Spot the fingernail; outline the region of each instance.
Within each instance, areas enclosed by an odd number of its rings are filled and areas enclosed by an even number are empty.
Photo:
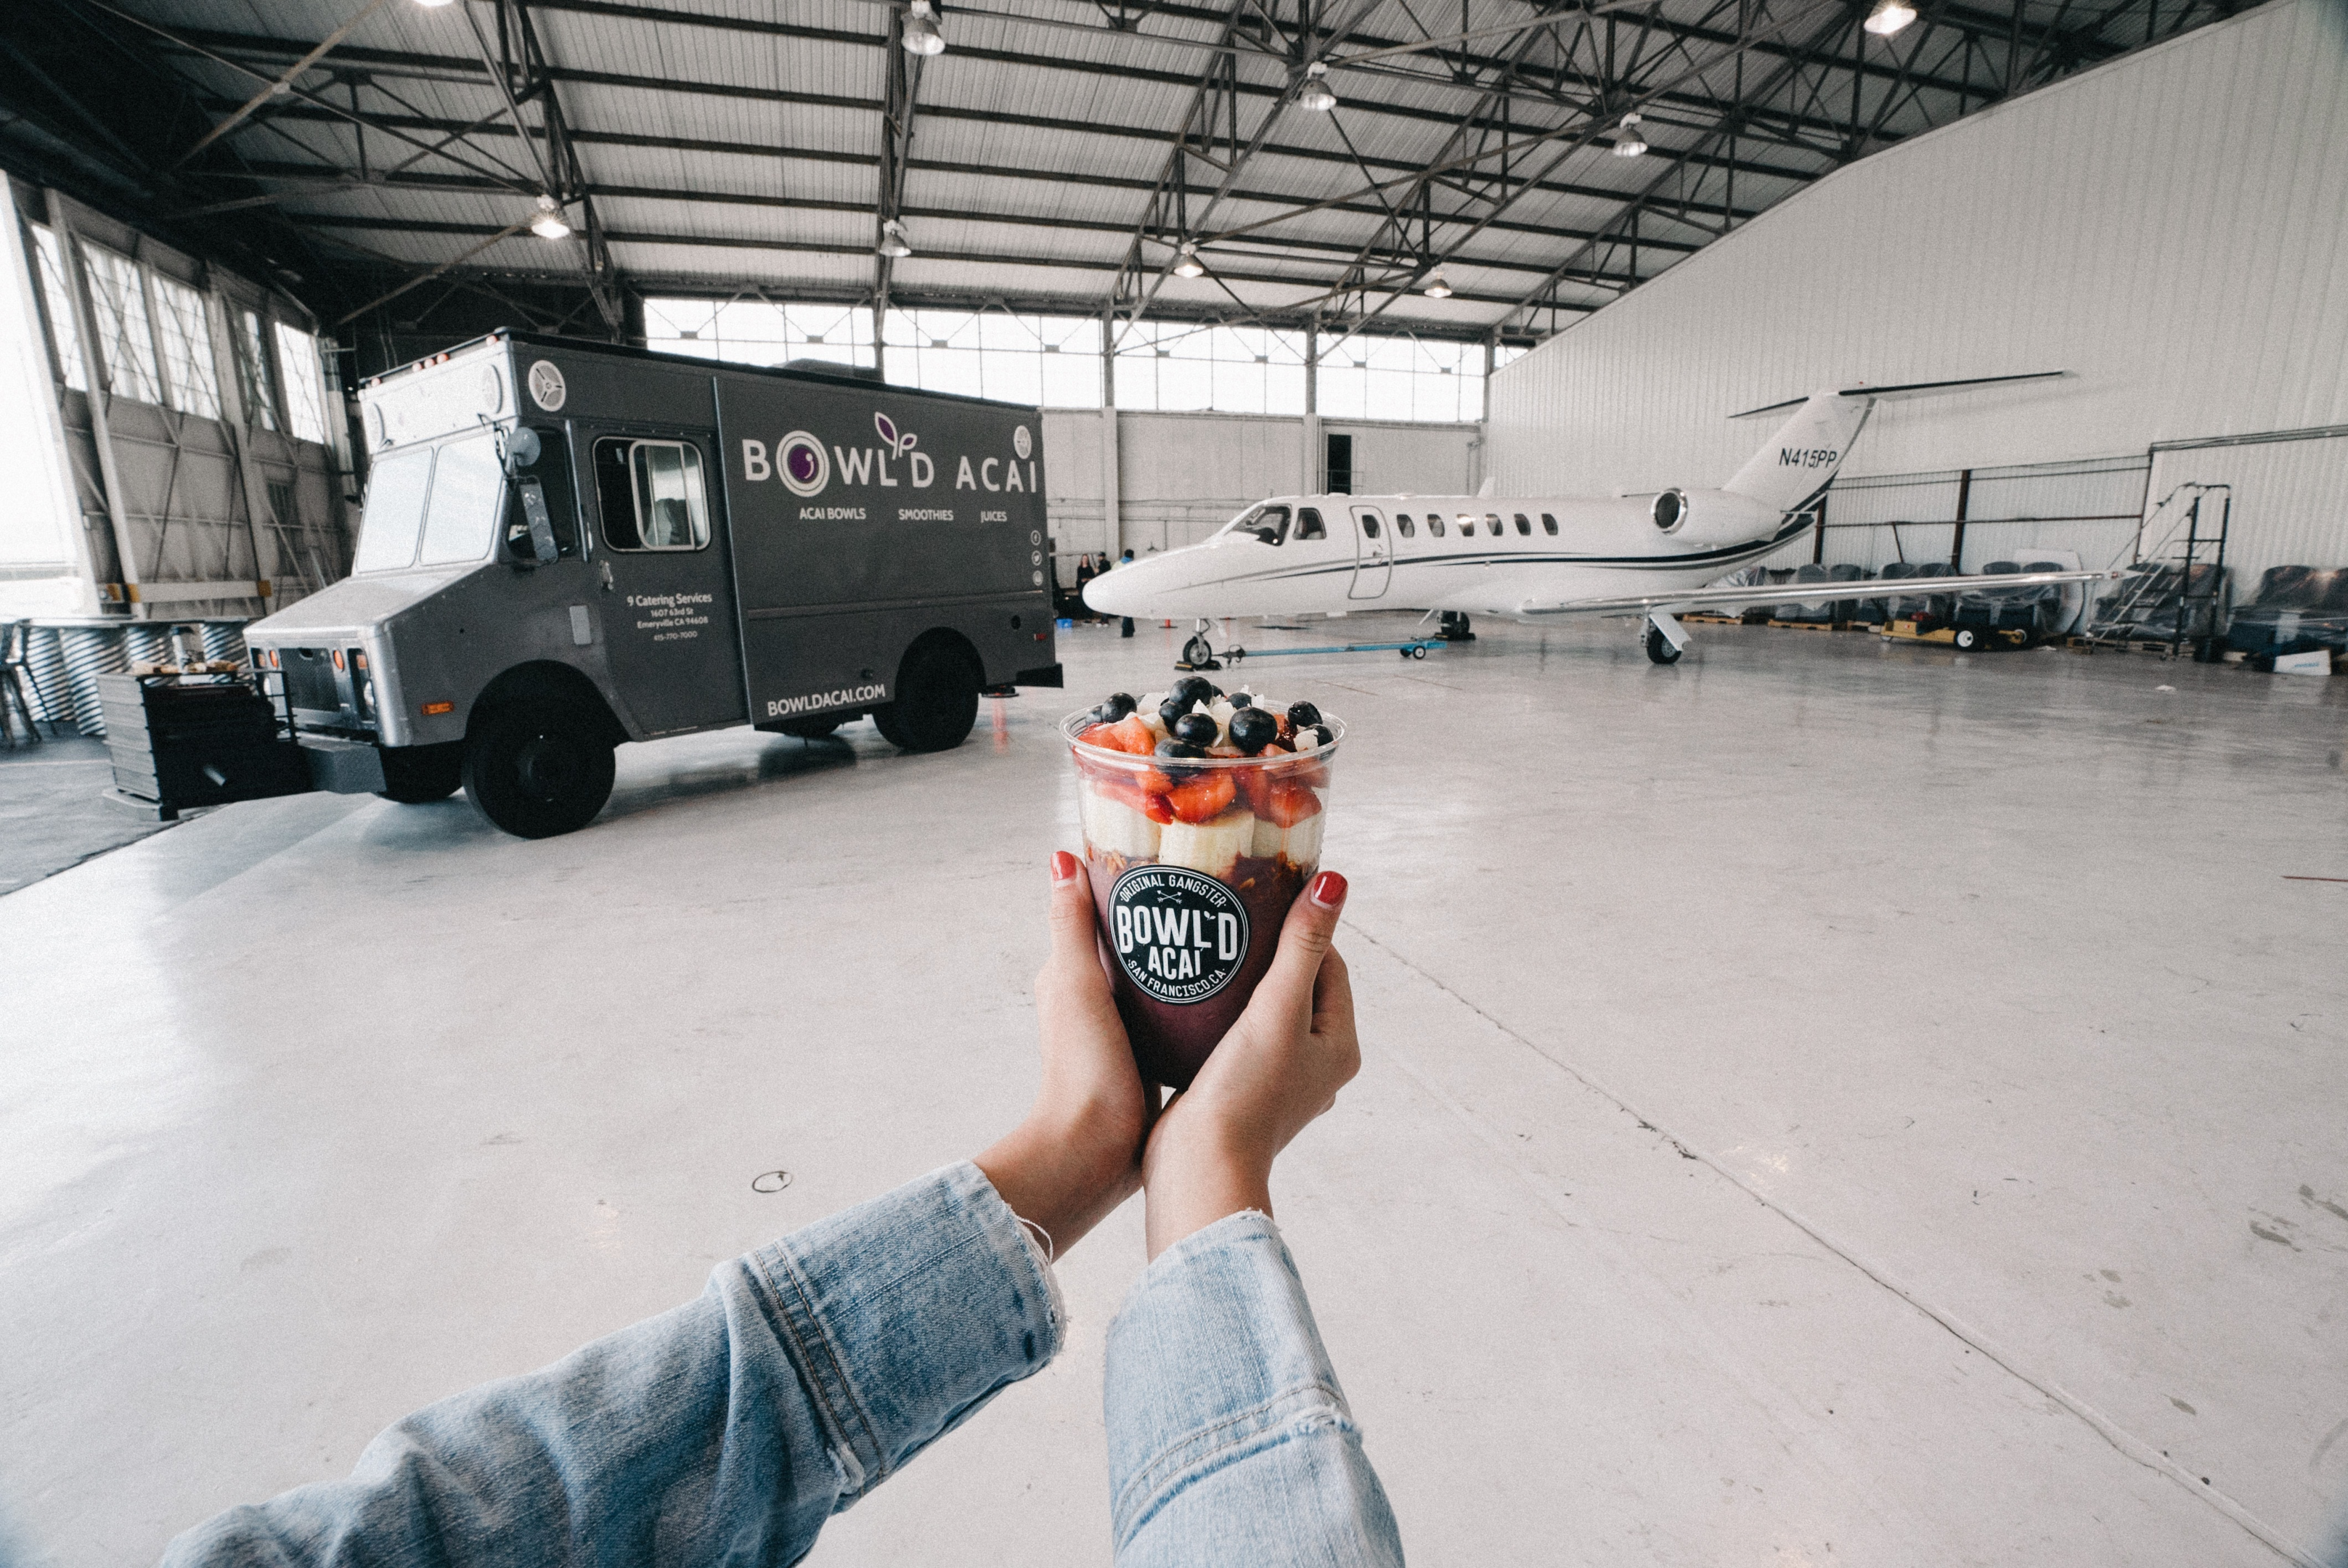
[[[1344,903],[1347,893],[1347,881],[1343,876],[1333,871],[1323,871],[1316,876],[1311,886],[1311,897],[1315,904],[1327,908],[1336,908]]]
[[[1051,875],[1054,884],[1062,884],[1071,880],[1077,875],[1078,864],[1076,858],[1067,851],[1055,851],[1051,860]]]

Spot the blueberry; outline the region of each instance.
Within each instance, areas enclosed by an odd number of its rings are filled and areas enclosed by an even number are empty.
[[[1251,707],[1253,702],[1253,697],[1249,693],[1243,692],[1231,695],[1228,700],[1234,710]]]
[[[1326,746],[1334,743],[1334,736],[1331,729],[1325,724],[1314,725],[1314,735],[1318,745]]]
[[[1268,711],[1252,707],[1236,709],[1230,721],[1229,731],[1231,743],[1248,755],[1258,754],[1277,734],[1277,721]]]
[[[1300,729],[1320,723],[1323,716],[1317,707],[1309,701],[1299,701],[1289,707],[1287,715],[1294,726]]]
[[[1213,744],[1219,737],[1221,729],[1211,716],[1202,713],[1190,713],[1179,717],[1169,726],[1176,739],[1200,747]]]
[[[1174,740],[1159,742],[1156,749],[1156,755],[1170,758],[1198,758],[1205,756],[1206,753],[1198,745]]]
[[[1169,696],[1161,702],[1158,711],[1161,725],[1170,732],[1183,716],[1190,712],[1191,702],[1179,694]]]
[[[1118,692],[1113,694],[1102,703],[1099,711],[1105,715],[1105,722],[1116,723],[1134,712],[1138,705],[1135,697],[1129,693]]]
[[[1192,675],[1177,682],[1169,690],[1169,700],[1179,699],[1186,712],[1193,702],[1209,700],[1216,689],[1204,677]]]

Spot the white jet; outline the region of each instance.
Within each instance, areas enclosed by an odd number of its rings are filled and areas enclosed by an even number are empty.
[[[1679,612],[1781,602],[1791,597],[1786,586],[1703,587],[1775,551],[1813,525],[1818,507],[1879,399],[2049,379],[2060,372],[1828,391],[1734,415],[1742,419],[1799,407],[1774,436],[1722,487],[1601,498],[1324,495],[1274,497],[1253,507],[1201,543],[1118,567],[1086,586],[1086,604],[1105,615],[1197,619],[1185,661],[1203,665],[1213,654],[1203,635],[1211,619],[1412,609],[1443,613],[1452,628],[1476,612],[1527,621],[1581,613],[1641,620],[1649,658],[1674,663],[1689,640]],[[1917,594],[2083,583],[2108,573],[2067,571],[1917,579]],[[1812,597],[1858,597],[1843,583],[1831,595],[1804,585]]]

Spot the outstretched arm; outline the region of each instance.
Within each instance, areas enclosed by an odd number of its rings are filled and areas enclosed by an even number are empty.
[[[1357,1071],[1359,1059],[1346,968],[1331,945],[1346,891],[1344,878],[1323,873],[1290,911],[1272,970],[1188,1091],[1169,1103],[1150,1136],[1144,1160],[1151,1263],[1109,1331],[1106,1395],[1115,1545],[1119,1568],[1188,1568],[1272,1563],[1400,1565],[1403,1557],[1395,1520],[1316,1327],[1298,1271],[1271,1216],[1270,1176],[1275,1157]]]
[[[827,1518],[855,1502],[1007,1385],[1037,1371],[1060,1348],[1064,1328],[1045,1247],[1022,1230],[1027,1220],[1063,1251],[1139,1185],[1138,1147],[1150,1112],[1092,946],[1092,908],[1080,866],[1064,856],[1054,862],[1053,956],[1036,982],[1045,1057],[1037,1101],[1019,1128],[971,1162],[946,1168],[717,1267],[698,1300],[603,1338],[541,1371],[458,1394],[399,1422],[372,1441],[351,1476],[226,1512],[176,1539],[167,1564],[263,1565],[430,1563],[451,1566],[792,1562],[808,1553]]]

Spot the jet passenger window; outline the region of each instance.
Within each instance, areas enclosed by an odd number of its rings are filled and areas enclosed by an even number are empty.
[[[709,544],[711,531],[700,451],[691,444],[675,441],[605,439],[594,445],[594,466],[604,539],[617,550],[696,550]]]
[[[1315,540],[1325,539],[1326,534],[1322,517],[1317,508],[1303,507],[1297,511],[1297,524],[1295,536],[1301,540]]]
[[[1541,519],[1545,532],[1550,536],[1557,536],[1559,532],[1559,526],[1553,515],[1547,513],[1542,513]]]
[[[1373,512],[1365,511],[1359,514],[1359,519],[1364,535],[1370,539],[1377,539],[1381,534],[1381,521],[1377,515]]]
[[[1517,531],[1521,536],[1529,536],[1531,530],[1529,521],[1525,514],[1515,514],[1513,518]]]
[[[1437,514],[1431,513],[1426,516],[1426,524],[1431,537],[1439,538],[1445,537],[1446,531],[1445,520]]]
[[[1499,537],[1503,532],[1503,523],[1498,514],[1487,514],[1486,518],[1488,532],[1494,537]]]
[[[1404,538],[1415,538],[1415,525],[1410,515],[1398,513],[1395,518],[1395,523],[1398,534]]]

